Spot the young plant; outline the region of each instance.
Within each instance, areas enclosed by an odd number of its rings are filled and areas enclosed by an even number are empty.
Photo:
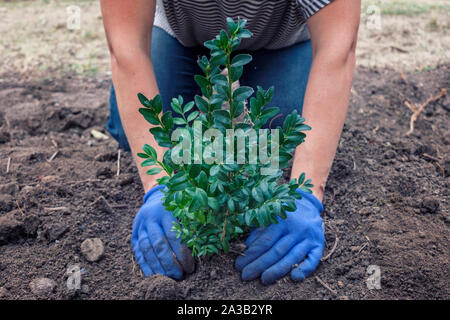
[[[203,95],[196,95],[194,101],[184,103],[183,97],[174,98],[171,103],[172,110],[178,115],[174,117],[171,111],[163,112],[162,100],[159,94],[150,100],[139,92],[138,96],[143,107],[138,110],[152,126],[150,130],[159,145],[168,148],[162,159],[158,159],[155,149],[146,144],[138,156],[144,159],[141,166],[153,166],[146,173],[152,175],[164,171],[168,174],[157,181],[164,186],[164,205],[180,222],[173,227],[181,241],[187,245],[196,257],[229,250],[230,241],[253,227],[264,227],[278,222],[277,217],[286,218],[286,212],[296,210],[295,199],[302,198],[296,189],[311,193],[311,180],[306,180],[304,173],[287,184],[280,184],[283,168],[287,168],[293,152],[306,138],[304,131],[311,129],[295,111],[286,116],[282,127],[273,130],[263,129],[267,122],[279,114],[279,109],[270,105],[274,91],[273,87],[266,90],[258,86],[255,96],[252,88],[245,86],[233,89],[232,84],[241,78],[244,66],[252,61],[250,54],[233,54],[243,39],[251,37],[251,32],[244,28],[247,20],[227,18],[228,32],[223,30],[212,40],[205,42],[205,46],[210,50],[210,58],[203,56],[197,62],[204,74],[194,77]],[[259,154],[247,150],[254,150],[256,144],[259,148]],[[227,153],[226,162],[221,155]],[[230,151],[239,150],[237,155]],[[249,98],[249,108],[245,107]],[[224,75],[225,68],[228,75]]]

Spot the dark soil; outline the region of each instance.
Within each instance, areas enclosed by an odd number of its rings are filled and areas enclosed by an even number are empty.
[[[121,152],[120,175],[116,176],[118,147],[114,139],[97,140],[89,133],[93,128],[104,132],[108,111],[107,104],[109,81],[100,79],[65,79],[32,83],[22,82],[16,74],[3,78],[0,86],[0,298],[21,299],[35,299],[28,284],[35,278],[50,278],[58,284],[46,297],[53,299],[143,299],[147,298],[230,299],[450,299],[450,243],[449,239],[450,207],[450,164],[449,95],[427,106],[417,121],[414,133],[407,137],[411,112],[404,104],[405,99],[419,105],[445,88],[450,88],[450,64],[431,71],[409,74],[404,78],[396,71],[357,69],[349,113],[327,188],[324,216],[327,243],[324,255],[328,254],[337,240],[336,249],[311,277],[300,283],[294,283],[287,277],[270,286],[263,286],[258,280],[243,283],[232,265],[237,254],[223,254],[196,262],[196,272],[180,283],[157,275],[145,280],[133,260],[130,242],[132,220],[142,201],[143,192],[130,154]],[[98,237],[104,242],[104,256],[97,262],[88,262],[81,253],[80,245],[85,239]],[[67,290],[67,270],[72,264],[81,267],[82,290]],[[368,265],[380,266],[381,289],[369,290],[366,284]],[[332,290],[325,288],[316,277],[328,285]],[[5,172],[10,158],[9,173]]]

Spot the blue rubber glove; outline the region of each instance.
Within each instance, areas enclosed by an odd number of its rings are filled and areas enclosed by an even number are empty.
[[[131,242],[133,251],[137,262],[146,276],[157,273],[165,275],[175,279],[180,280],[184,277],[184,273],[193,273],[195,265],[193,258],[188,248],[180,243],[181,238],[177,238],[175,232],[171,230],[174,222],[178,221],[164,207],[162,201],[163,194],[160,190],[164,186],[156,186],[146,193],[143,200],[144,204],[139,211],[134,220]]]
[[[320,214],[323,210],[321,202],[314,196],[297,190],[302,196],[302,200],[296,200],[297,211],[288,212],[286,219],[277,218],[280,222],[265,228],[258,228],[251,232],[245,243],[247,248],[243,256],[239,256],[236,260],[235,266],[238,271],[242,271],[242,280],[252,280],[261,276],[262,284],[271,284],[291,271],[291,278],[295,281],[302,281],[315,270],[319,263],[323,252],[325,241],[323,226]]]

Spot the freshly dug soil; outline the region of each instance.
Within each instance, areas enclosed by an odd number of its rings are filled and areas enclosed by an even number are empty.
[[[431,71],[403,75],[393,70],[357,69],[349,113],[327,187],[324,216],[327,242],[324,257],[335,247],[330,257],[320,265],[316,272],[302,283],[294,283],[287,277],[270,286],[263,286],[260,281],[242,282],[233,267],[236,253],[223,254],[197,261],[195,273],[179,283],[158,275],[145,279],[133,259],[130,243],[132,220],[142,201],[143,192],[130,154],[121,151],[120,173],[117,177],[118,146],[113,139],[97,140],[90,133],[93,128],[104,132],[108,111],[107,100],[110,81],[102,79],[67,79],[32,83],[22,82],[17,74],[3,78],[0,86],[0,299],[27,299],[42,298],[31,293],[30,282],[38,278],[47,278],[56,282],[56,287],[49,291],[46,297],[52,299],[150,299],[158,298],[223,299],[450,299],[450,243],[449,239],[450,207],[450,162],[449,158],[450,138],[449,121],[450,99],[448,95],[426,106],[416,123],[414,133],[407,137],[411,112],[403,103],[408,101],[418,106],[444,88],[450,88],[450,64]],[[104,256],[96,262],[88,262],[81,252],[81,243],[88,238],[100,238],[104,246]],[[67,289],[68,267],[78,265],[81,271],[81,289],[75,290]],[[381,278],[380,289],[369,289],[366,283],[370,275],[369,266],[378,266]]]

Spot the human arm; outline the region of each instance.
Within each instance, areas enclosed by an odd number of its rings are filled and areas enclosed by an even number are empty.
[[[136,93],[141,92],[150,98],[158,94],[158,89],[153,69],[150,53],[152,30],[155,11],[155,0],[150,1],[142,0],[133,1],[119,0],[101,0],[101,6],[104,26],[110,52],[113,83],[115,87],[119,113],[133,156],[138,167],[140,176],[145,192],[157,184],[156,179],[161,177],[164,173],[156,175],[146,175],[146,169],[139,166],[140,161],[136,154],[142,150],[142,146],[146,143],[155,148],[160,159],[166,150],[159,146],[149,131],[150,126],[138,111],[140,103]]]
[[[314,184],[313,193],[321,202],[322,200],[327,178],[331,168],[345,119],[348,107],[355,63],[355,53],[360,14],[360,0],[336,0],[308,19],[308,25],[311,36],[313,59],[303,106],[303,116],[312,129],[307,135],[306,141],[296,149],[295,156],[291,173],[291,177],[297,177],[304,171]]]

